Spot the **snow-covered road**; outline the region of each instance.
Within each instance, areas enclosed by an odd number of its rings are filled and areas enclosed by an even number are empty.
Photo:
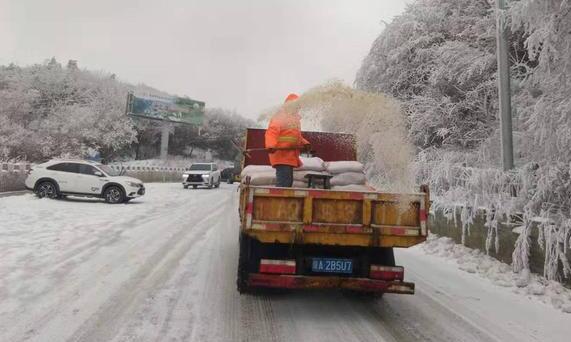
[[[513,293],[473,274],[463,272],[446,260],[423,253],[420,248],[398,251],[396,262],[406,267],[405,277],[417,283],[417,293],[413,296],[388,295],[376,300],[355,297],[334,291],[290,292],[240,296],[235,289],[238,227],[236,186],[223,185],[219,190],[183,190],[179,184],[148,184],[148,195],[125,205],[109,205],[93,200],[40,200],[30,195],[0,198],[0,341],[347,341],[568,341],[571,334],[571,316],[544,304]]]

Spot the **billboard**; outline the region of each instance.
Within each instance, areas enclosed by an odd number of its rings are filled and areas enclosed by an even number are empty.
[[[204,116],[204,111],[205,103],[185,97],[145,95],[145,96],[134,95],[133,93],[128,93],[126,113],[131,116],[164,121],[196,125],[202,125]]]

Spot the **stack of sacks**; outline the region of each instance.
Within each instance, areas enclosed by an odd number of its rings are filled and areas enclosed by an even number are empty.
[[[276,173],[275,169],[268,165],[248,165],[242,170],[241,175],[242,182],[246,182],[246,177],[250,177],[250,184],[257,186],[275,186],[276,182]],[[306,174],[311,173],[324,173],[322,172],[305,170],[304,167],[300,167],[299,169],[295,169],[294,174],[294,181],[292,187],[297,188],[308,188],[308,180],[304,178]],[[319,169],[324,170],[323,161],[317,157],[318,161],[307,161],[305,168],[309,168],[311,170]]]
[[[246,177],[250,177],[250,185],[266,186],[270,186],[275,185],[276,181],[276,176],[275,169],[268,165],[248,165],[242,170],[241,174],[241,178],[242,182],[246,182]]]
[[[302,164],[299,168],[294,169],[294,182],[293,187],[304,188],[308,188],[308,178],[306,178],[306,175],[311,174],[323,174],[328,175],[329,173],[325,171],[325,165],[324,161],[320,158],[316,157],[309,158],[305,157],[299,157]]]
[[[362,163],[355,161],[338,161],[334,162],[330,162],[326,163],[326,171],[333,175],[330,181],[331,183],[332,189],[336,190],[357,191],[371,191],[370,187],[366,185],[366,177],[364,173],[364,166]]]
[[[312,158],[301,157],[302,166],[298,168],[294,169],[294,177],[293,188],[308,188],[308,181],[307,174],[324,174],[333,176],[330,181],[333,190],[358,191],[370,191],[374,189],[366,185],[366,180],[363,164],[355,161],[341,161],[324,163],[322,159],[316,157]],[[242,182],[245,182],[246,178],[250,176],[250,184],[257,186],[275,186],[276,182],[276,173],[275,169],[268,165],[249,165],[242,170],[241,175]]]

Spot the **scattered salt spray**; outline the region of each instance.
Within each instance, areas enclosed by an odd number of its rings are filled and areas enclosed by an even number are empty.
[[[383,191],[404,192],[419,191],[415,187],[411,167],[414,154],[414,149],[407,139],[406,119],[397,101],[387,95],[370,93],[349,87],[340,82],[336,81],[313,88],[302,94],[297,101],[289,102],[281,106],[282,110],[301,113],[302,119],[302,126],[304,130],[351,133],[356,136],[358,156],[359,160],[365,164],[368,179],[370,184]],[[261,119],[266,119],[279,108],[276,107],[262,114]]]

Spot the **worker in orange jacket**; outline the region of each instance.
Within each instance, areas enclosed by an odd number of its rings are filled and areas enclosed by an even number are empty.
[[[301,134],[301,118],[298,112],[282,107],[271,119],[265,134],[265,146],[269,154],[270,163],[276,170],[277,187],[291,187],[293,183],[293,169],[302,165],[299,158],[301,149],[309,150],[310,144]],[[289,94],[284,103],[297,100],[299,96],[295,94]]]

